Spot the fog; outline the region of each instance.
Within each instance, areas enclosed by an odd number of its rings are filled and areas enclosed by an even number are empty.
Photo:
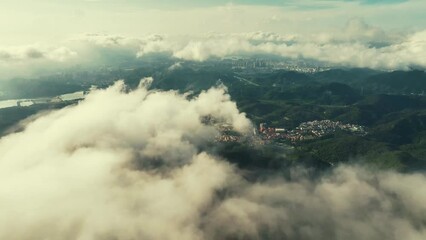
[[[77,105],[39,115],[27,121],[23,131],[9,134],[0,139],[0,239],[42,239],[162,239],[346,239],[426,239],[426,177],[419,173],[374,172],[355,166],[340,166],[316,180],[309,179],[303,168],[294,168],[289,179],[271,175],[264,180],[250,181],[245,178],[245,173],[219,156],[203,151],[219,132],[213,127],[203,123],[202,118],[209,115],[221,122],[230,124],[241,134],[251,130],[252,126],[244,113],[240,113],[223,86],[216,87],[192,97],[172,91],[158,91],[146,90],[153,78],[142,79],[139,89],[130,90],[120,81],[107,89],[93,91]]]

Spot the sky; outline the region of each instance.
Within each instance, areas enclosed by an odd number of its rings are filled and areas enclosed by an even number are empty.
[[[426,2],[422,0],[365,0],[357,1],[321,0],[317,1],[305,0],[298,1],[292,0],[245,1],[241,0],[237,1],[214,0],[204,1],[186,0],[182,1],[162,0],[158,1],[144,0],[41,0],[37,1],[25,0],[3,0],[0,9],[0,44],[5,45],[27,44],[35,42],[58,41],[83,33],[96,33],[119,34],[130,36],[137,36],[155,33],[166,34],[190,34],[212,32],[240,32],[263,31],[281,33],[304,33],[326,31],[340,27],[351,18],[362,18],[367,22],[385,29],[412,30],[424,29],[426,25]]]

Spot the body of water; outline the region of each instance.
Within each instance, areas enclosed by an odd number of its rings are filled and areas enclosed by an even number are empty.
[[[84,99],[85,97],[85,92],[83,91],[79,91],[77,92],[65,94],[59,96],[48,98],[23,99],[13,99],[0,101],[0,109],[12,107],[25,107],[30,106],[36,104],[50,103],[52,102],[71,101],[75,100]]]

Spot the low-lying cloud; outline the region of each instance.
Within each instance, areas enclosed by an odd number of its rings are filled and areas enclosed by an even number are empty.
[[[46,74],[76,66],[82,66],[86,68],[104,66],[121,66],[161,54],[182,61],[204,61],[212,59],[220,59],[232,56],[270,56],[309,61],[320,62],[333,67],[358,67],[385,70],[408,70],[412,68],[426,68],[426,31],[409,32],[398,32],[386,31],[366,23],[361,19],[351,19],[341,28],[311,35],[289,34],[280,34],[264,32],[237,33],[233,34],[212,33],[201,35],[191,35],[177,36],[156,34],[139,37],[129,37],[100,34],[90,34],[74,37],[70,40],[51,47],[40,45],[9,47],[0,47],[0,78],[8,78],[18,76],[29,76],[40,72]]]
[[[308,36],[293,35],[283,36],[277,34],[260,32],[243,34],[212,34],[192,38],[185,41],[175,41],[169,38],[156,39],[142,44],[137,56],[141,57],[150,53],[168,53],[175,58],[193,61],[203,61],[213,58],[222,58],[230,56],[270,55],[293,59],[301,59],[318,61],[336,67],[359,67],[386,70],[407,70],[413,67],[426,67],[425,55],[426,51],[426,40],[424,31],[409,34],[395,33],[387,33],[381,29],[367,24],[359,19],[351,19],[344,28],[337,32],[320,34]]]
[[[115,66],[121,63],[135,61],[136,59],[136,53],[140,45],[140,41],[136,39],[126,38],[116,36],[92,34],[77,37],[65,42],[57,43],[57,45],[49,46],[45,44],[37,44],[21,46],[4,47],[0,46],[0,80],[9,78],[20,77],[29,77],[34,78],[40,75],[46,75],[58,72],[63,72],[75,67],[86,69],[90,69],[108,66]]]
[[[53,48],[42,46],[35,45],[31,46],[13,47],[0,49],[0,61],[7,62],[16,62],[32,60],[38,60],[42,59],[46,60],[63,62],[77,55],[75,52],[65,47],[61,47]]]
[[[290,180],[272,176],[255,182],[246,180],[241,171],[220,157],[202,150],[217,135],[217,130],[203,121],[204,116],[210,116],[222,122],[231,124],[239,132],[250,131],[251,123],[231,100],[224,87],[216,87],[190,98],[173,91],[150,91],[145,89],[153,79],[147,78],[142,81],[138,89],[131,91],[120,81],[108,89],[94,91],[77,105],[40,116],[28,123],[23,131],[0,138],[0,239],[7,239],[162,239],[347,239],[426,239],[426,195],[423,190],[426,186],[426,177],[422,174],[403,174],[391,172],[372,173],[357,167],[340,166],[322,178],[314,180],[306,177],[301,169],[294,169]]]

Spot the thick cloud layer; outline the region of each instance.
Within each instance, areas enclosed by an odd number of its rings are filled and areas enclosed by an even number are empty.
[[[393,173],[382,173],[375,175],[359,168],[347,167],[339,167],[329,176],[322,179],[318,182],[309,181],[302,177],[297,178],[291,182],[287,182],[277,179],[267,182],[250,185],[244,188],[237,195],[223,201],[212,213],[208,220],[208,225],[215,239],[222,239],[228,236],[236,236],[242,239],[375,239],[422,239],[426,237],[425,219],[426,209],[423,203],[425,199],[424,191],[418,190],[425,186],[426,180],[425,175],[404,175]]]
[[[423,190],[426,186],[426,176],[419,174],[373,173],[354,167],[339,167],[327,176],[314,181],[304,176],[302,169],[294,169],[291,180],[271,176],[265,181],[253,182],[245,181],[242,173],[224,160],[200,150],[207,142],[212,141],[217,133],[213,126],[204,125],[203,116],[212,116],[221,121],[231,124],[240,132],[250,131],[250,122],[236,107],[223,87],[213,88],[192,99],[174,92],[147,91],[145,87],[153,80],[149,78],[142,81],[138,90],[128,91],[121,81],[106,90],[96,90],[79,104],[38,117],[26,126],[24,131],[3,137],[0,142],[0,239],[121,239],[189,239],[416,239],[426,239],[426,195]]]

